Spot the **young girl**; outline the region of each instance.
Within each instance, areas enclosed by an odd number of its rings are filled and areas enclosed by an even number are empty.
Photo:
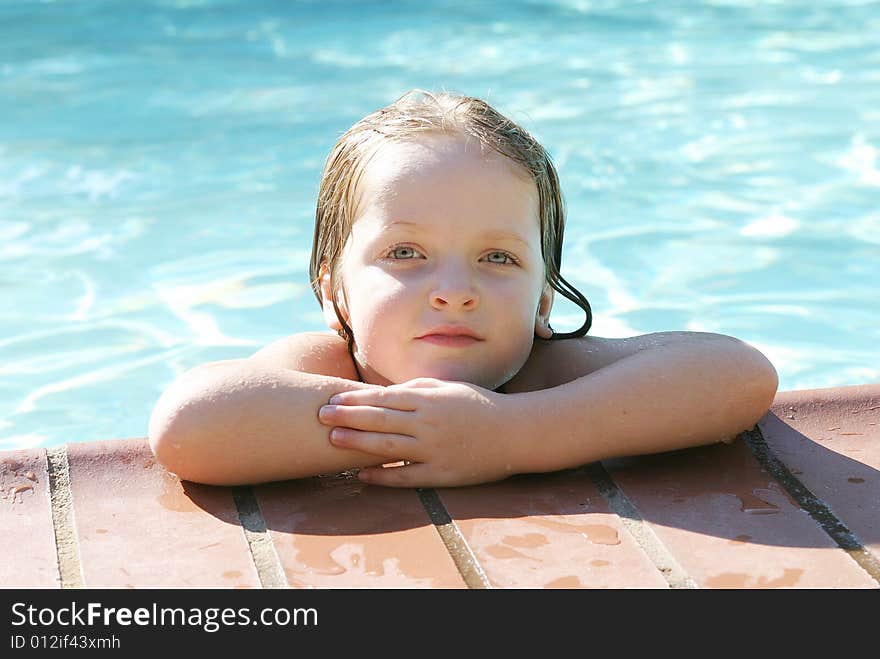
[[[339,139],[326,163],[320,185],[311,266],[312,284],[331,332],[304,332],[272,343],[249,358],[209,363],[185,373],[159,398],[150,421],[149,440],[159,462],[185,480],[227,485],[295,478],[359,468],[358,477],[368,483],[408,487],[455,486],[498,480],[517,473],[556,471],[606,458],[673,450],[728,439],[753,426],[769,408],[778,384],[776,370],[760,352],[735,338],[717,334],[673,332],[614,339],[585,336],[591,324],[590,304],[560,274],[564,223],[563,202],[556,171],[545,149],[527,132],[479,99],[411,91],[394,103],[360,120]],[[556,292],[578,304],[587,315],[580,330],[556,334],[548,321]]]

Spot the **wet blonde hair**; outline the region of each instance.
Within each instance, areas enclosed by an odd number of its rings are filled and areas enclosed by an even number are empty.
[[[522,166],[535,182],[538,193],[541,245],[546,281],[551,287],[583,309],[586,315],[585,323],[574,332],[553,333],[552,340],[584,336],[592,324],[591,308],[586,298],[563,278],[560,271],[565,217],[563,200],[557,173],[548,153],[527,131],[478,98],[457,95],[446,92],[434,93],[421,90],[411,90],[389,105],[370,114],[357,122],[338,139],[326,161],[320,183],[315,220],[314,238],[310,264],[310,281],[318,301],[322,302],[320,282],[321,264],[328,264],[335,312],[343,328],[338,332],[352,350],[354,337],[336,302],[339,285],[338,269],[341,255],[354,221],[357,186],[367,162],[383,142],[412,140],[425,131],[457,133],[477,139],[482,146],[490,148]]]

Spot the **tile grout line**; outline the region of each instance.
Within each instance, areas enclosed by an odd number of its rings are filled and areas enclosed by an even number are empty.
[[[880,584],[880,560],[863,545],[856,535],[837,517],[826,503],[820,499],[800,481],[774,453],[765,440],[760,429],[757,425],[753,429],[741,433],[747,445],[761,466],[793,497],[800,507],[812,517],[833,541],[853,559],[867,574]]]
[[[600,462],[585,465],[585,470],[613,512],[617,514],[628,531],[664,578],[672,589],[696,589],[698,586],[642,517],[634,505]]]
[[[72,494],[70,484],[70,472],[66,445],[46,449],[47,471],[49,484],[50,502],[60,584],[61,589],[85,588],[76,530]]]
[[[251,486],[237,486],[231,488],[234,501],[252,560],[261,583],[261,587],[265,589],[283,589],[289,587],[283,567]]]
[[[436,491],[432,489],[417,488],[417,492],[422,504],[468,588],[473,589],[493,589],[492,585],[473,552],[457,525],[449,514]]]

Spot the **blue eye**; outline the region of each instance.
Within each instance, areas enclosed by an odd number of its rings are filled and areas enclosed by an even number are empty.
[[[501,251],[496,251],[488,254],[487,257],[491,263],[502,264],[510,263],[511,264],[516,264],[517,262],[515,258],[511,255],[505,252]],[[501,260],[493,260],[492,257],[496,257],[501,256]]]
[[[404,245],[393,247],[388,254],[392,256],[395,260],[412,260],[418,252],[414,248]]]

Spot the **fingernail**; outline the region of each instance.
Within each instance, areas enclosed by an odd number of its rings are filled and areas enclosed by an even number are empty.
[[[338,395],[334,395],[336,396],[331,397],[329,401],[329,404],[333,405],[338,404],[341,402],[341,397]]]
[[[319,418],[323,419],[327,418],[331,415],[335,408],[329,405],[324,405],[319,410]]]

